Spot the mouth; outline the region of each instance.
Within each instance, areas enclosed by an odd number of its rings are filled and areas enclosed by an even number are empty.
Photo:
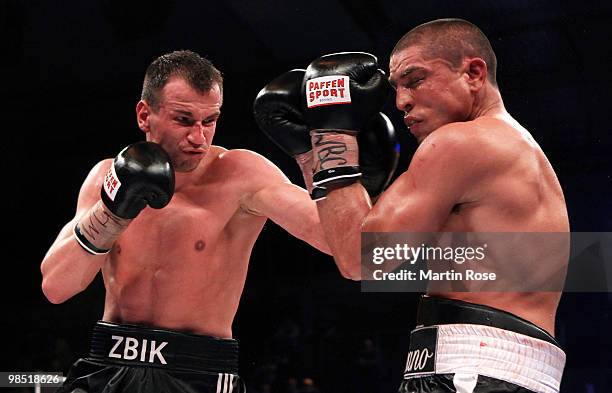
[[[421,122],[423,120],[420,120],[413,116],[408,116],[408,115],[404,117],[404,121],[405,125],[409,128],[413,127],[414,125]]]
[[[207,150],[208,149],[202,148],[199,148],[195,149],[186,149],[182,150],[183,153],[194,156],[202,155],[206,154]]]

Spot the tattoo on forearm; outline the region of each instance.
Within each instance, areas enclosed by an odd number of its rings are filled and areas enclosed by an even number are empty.
[[[347,151],[347,147],[345,143],[338,141],[323,141],[321,136],[315,142],[316,153],[319,163],[319,169],[326,169],[325,164],[331,162],[335,162],[334,166],[338,166],[347,164],[347,160],[342,155]]]
[[[356,143],[346,143],[354,140],[354,136],[346,134],[336,133],[312,133],[312,139],[313,149],[316,155],[315,171],[325,170],[332,167],[357,164],[357,154]]]

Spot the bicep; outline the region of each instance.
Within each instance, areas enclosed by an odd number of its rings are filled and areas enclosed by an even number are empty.
[[[103,179],[106,172],[110,166],[110,160],[105,160],[100,162],[92,168],[87,177],[80,188],[77,203],[76,211],[73,217],[61,230],[56,241],[63,239],[71,235],[74,227],[82,215],[86,213],[96,202],[100,200],[100,191]]]
[[[416,188],[408,172],[406,172],[396,180],[390,188],[383,193],[364,222],[363,230],[367,232],[397,232],[401,231],[424,232],[434,232],[440,230],[449,214],[454,204],[451,194],[441,194],[433,188],[427,187]]]
[[[271,162],[262,156],[250,155],[247,176],[248,191],[241,197],[241,208],[247,212],[255,215],[267,217],[288,230],[287,225],[294,227],[299,220],[313,215],[318,218],[315,202],[310,199],[307,191],[291,183],[282,171]]]
[[[49,252],[53,250],[55,245],[70,237],[73,233],[74,227],[84,213],[85,214],[100,198],[100,191],[104,175],[110,166],[110,160],[105,160],[100,162],[92,168],[82,185],[79,191],[76,210],[75,214],[70,221],[66,223],[60,231],[53,244]]]
[[[466,165],[466,153],[462,147],[455,144],[431,143],[419,148],[407,170],[381,196],[364,223],[364,230],[379,231],[398,231],[433,232],[441,230],[455,205],[461,202],[463,197],[479,176],[479,169],[473,170],[474,166]]]
[[[318,222],[318,216],[315,202],[311,200],[306,190],[299,187],[286,181],[278,181],[264,187],[252,195],[246,206],[247,210],[253,214],[264,216],[269,218],[280,226],[288,229],[302,225],[306,225],[310,222]]]
[[[92,168],[80,189],[78,197],[75,218],[76,220],[83,214],[91,208],[94,204],[100,200],[100,193],[105,175],[109,168],[110,168],[111,160],[105,160],[100,162]]]
[[[305,190],[293,184],[289,180],[277,167],[264,157],[251,155],[252,160],[249,161],[246,182],[248,190],[241,199],[240,205],[242,209],[250,214],[267,217],[296,237],[307,242],[321,251],[326,252],[328,248],[325,243],[316,205]]]

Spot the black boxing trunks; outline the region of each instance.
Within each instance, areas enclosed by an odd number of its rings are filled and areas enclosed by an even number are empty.
[[[515,315],[486,306],[449,299],[425,296],[421,300],[417,317],[417,328],[412,331],[404,379],[399,389],[399,393],[489,393],[558,393],[565,362],[565,354],[559,347],[554,338],[541,328]]]
[[[170,393],[174,392],[189,393],[241,393],[246,391],[244,384],[238,375],[238,342],[232,339],[222,339],[206,336],[132,325],[122,325],[99,321],[94,327],[91,340],[89,357],[77,360],[71,368],[64,384],[57,392],[65,393],[92,393],[101,392],[108,393],[129,392],[142,393],[159,392]]]

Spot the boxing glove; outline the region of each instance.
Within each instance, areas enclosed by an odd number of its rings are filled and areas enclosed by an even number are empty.
[[[305,101],[304,108],[305,120],[310,130],[315,162],[314,168],[313,185],[332,188],[352,183],[361,177],[358,148],[356,136],[381,109],[389,91],[389,86],[383,71],[378,68],[376,56],[361,52],[345,52],[322,56],[311,63],[305,73],[302,90]]]
[[[255,120],[262,132],[266,135],[282,150],[289,156],[295,156],[312,150],[309,130],[304,121],[300,100],[300,93],[305,70],[299,69],[294,69],[279,76],[266,85],[258,94],[254,101],[253,110]]]
[[[93,255],[102,255],[109,252],[114,242],[146,205],[158,209],[168,205],[174,193],[174,172],[168,155],[158,144],[150,142],[138,142],[125,148],[116,156],[103,181],[100,200],[80,218],[74,228],[75,239],[84,250]]]
[[[125,148],[117,155],[105,177],[103,186],[101,190],[101,199],[111,212],[119,217],[129,219],[136,217],[143,208],[148,205],[156,209],[160,209],[168,204],[174,194],[174,172],[168,155],[162,147],[155,143],[143,141],[131,145]]]
[[[276,78],[265,86],[258,94],[253,105],[254,117],[260,129],[282,150],[287,154],[296,158],[301,168],[305,170],[303,163],[306,159],[312,159],[310,134],[309,129],[304,120],[301,91],[305,71],[297,69],[283,74]],[[396,168],[399,156],[396,145],[397,141],[394,128],[388,118],[382,113],[378,113],[371,119],[366,127],[367,132],[359,133],[358,138],[359,143],[362,147],[359,152],[363,175],[361,180],[371,197],[379,195],[388,184]],[[325,189],[320,187],[313,190],[307,179],[312,183],[312,168],[308,167],[310,173],[303,173],[309,191],[314,199],[319,199],[325,196]]]

